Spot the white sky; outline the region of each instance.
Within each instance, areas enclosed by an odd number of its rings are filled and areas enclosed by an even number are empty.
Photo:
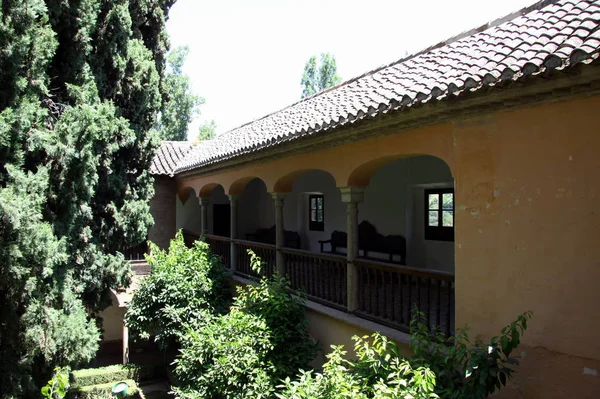
[[[304,65],[310,56],[330,51],[336,58],[339,76],[346,80],[415,52],[458,34],[532,4],[536,0],[465,0],[439,1],[374,0],[368,1],[348,0],[179,0],[171,9],[167,27],[172,47],[187,45],[191,49],[183,71],[191,77],[193,91],[206,99],[199,117],[190,125],[189,138],[194,139],[201,121],[215,120],[219,134],[278,110],[299,100],[302,92],[300,82]]]

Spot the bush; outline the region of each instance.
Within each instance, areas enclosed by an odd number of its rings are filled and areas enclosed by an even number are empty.
[[[70,375],[71,387],[81,387],[101,384],[114,381],[129,380],[133,380],[137,382],[150,380],[156,377],[155,366],[143,366],[131,364],[129,365],[113,365],[104,367],[88,369],[83,369],[72,371]]]
[[[126,314],[126,322],[134,338],[138,336],[147,340],[151,335],[156,335],[156,341],[164,347],[169,340],[183,334],[190,323],[201,324],[207,315],[222,314],[226,312],[231,302],[230,283],[230,276],[228,271],[211,251],[206,243],[197,240],[191,248],[186,248],[181,231],[171,242],[168,252],[162,250],[150,242],[151,255],[146,258],[151,267],[151,275],[143,280],[133,297]]]
[[[229,314],[214,317],[211,322],[206,324],[200,330],[189,329],[186,335],[181,338],[182,348],[179,356],[175,361],[175,373],[180,384],[180,388],[176,390],[177,396],[185,398],[262,398],[271,397],[275,386],[281,379],[295,375],[300,368],[304,368],[316,356],[316,344],[307,333],[303,300],[291,296],[288,291],[289,283],[285,278],[275,276],[270,278],[263,277],[257,286],[237,287],[238,296]],[[260,260],[252,254],[255,269],[259,267]]]
[[[368,336],[360,337],[354,336],[355,345],[354,350],[357,356],[357,361],[352,361],[344,358],[346,354],[342,346],[332,346],[333,352],[327,356],[328,360],[324,365],[322,374],[311,371],[302,371],[297,382],[287,377],[276,396],[281,399],[311,399],[315,398],[332,399],[403,398],[421,399],[430,398],[437,398],[434,392],[436,382],[434,373],[426,367],[413,368],[409,361],[400,357],[397,346],[379,333],[374,333],[369,341]]]
[[[128,388],[126,397],[134,397],[139,396],[140,389],[133,380],[129,379],[125,380],[118,380],[105,383],[70,389],[67,398],[72,399],[112,399],[115,397],[112,393],[112,387],[117,383],[123,381],[128,385]]]
[[[447,338],[439,331],[433,335],[425,325],[418,321],[424,316],[417,312],[417,316],[411,322],[411,345],[414,355],[410,360],[414,367],[428,367],[436,374],[437,380],[436,392],[441,398],[458,399],[484,399],[497,390],[501,389],[512,376],[515,366],[520,365],[517,357],[511,357],[511,352],[519,346],[521,336],[527,328],[527,321],[532,317],[532,312],[526,312],[519,316],[517,320],[502,329],[500,337],[493,337],[489,344],[483,344],[480,339],[476,339],[474,343],[470,342],[466,328],[458,331],[456,337]]]
[[[502,329],[500,336],[492,338],[489,344],[484,345],[478,338],[472,345],[465,329],[459,331],[456,337],[445,337],[439,330],[432,334],[428,327],[421,322],[423,315],[416,310],[416,316],[411,322],[411,348],[415,355],[409,359],[400,358],[396,345],[379,335],[374,333],[371,343],[365,338],[354,337],[357,361],[344,360],[342,347],[335,347],[321,373],[302,371],[296,381],[287,378],[277,395],[280,399],[298,399],[321,398],[329,399],[404,398],[484,399],[504,386],[519,363],[517,358],[511,356],[512,351],[519,345],[521,336],[527,328],[527,322],[532,316],[531,312],[522,313],[514,322]]]

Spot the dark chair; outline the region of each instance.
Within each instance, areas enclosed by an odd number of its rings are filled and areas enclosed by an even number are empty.
[[[369,258],[369,252],[381,253],[389,256],[388,261],[391,263],[405,264],[406,258],[406,238],[400,235],[392,235],[384,236],[376,231],[376,227],[366,220],[359,224],[358,229],[358,233],[359,257],[378,260],[378,258]],[[322,240],[318,241],[321,247],[321,253],[345,254],[337,249],[341,248],[347,248],[347,233],[339,231],[333,231],[329,240]],[[325,251],[325,244],[330,244],[330,251]],[[393,256],[399,256],[400,258],[397,262]],[[362,255],[359,254],[362,250]]]
[[[337,230],[332,232],[330,240],[319,240],[320,248],[322,253],[328,253],[344,255],[344,253],[338,251],[338,248],[347,248],[347,235],[345,232],[337,231]],[[324,247],[325,243],[330,245],[330,251],[325,251]]]
[[[246,234],[246,240],[249,240],[262,243],[274,245],[276,244],[276,226],[273,226],[269,228],[259,228],[253,233]],[[284,230],[284,247],[300,249],[300,237],[298,233],[293,231]]]

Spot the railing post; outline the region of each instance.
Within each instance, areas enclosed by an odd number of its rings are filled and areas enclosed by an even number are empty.
[[[280,251],[285,245],[284,228],[283,219],[283,215],[284,193],[271,192],[271,194],[274,201],[275,209],[276,243],[276,266],[277,270],[280,275],[285,275],[285,263],[284,254]]]
[[[358,308],[358,291],[361,287],[358,287],[358,272],[354,262],[359,253],[358,238],[358,203],[363,201],[364,197],[364,189],[359,187],[340,187],[342,202],[347,204],[347,294],[347,311],[352,312]]]
[[[205,197],[199,197],[199,202],[201,210],[201,235],[204,235],[208,233],[208,208],[209,198]]]
[[[235,271],[237,266],[236,248],[234,241],[237,235],[237,203],[238,195],[228,195],[230,202],[230,256],[230,266],[231,270]]]

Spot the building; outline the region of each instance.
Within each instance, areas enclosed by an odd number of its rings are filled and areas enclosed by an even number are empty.
[[[600,276],[600,94],[600,1],[563,0],[542,2],[355,78],[200,144],[164,142],[155,159],[156,195],[151,204],[156,223],[149,238],[164,246],[180,227],[191,239],[202,234],[232,268],[240,281],[252,276],[245,249],[252,248],[273,266],[289,275],[294,286],[305,289],[309,297],[308,313],[312,331],[324,343],[348,343],[351,334],[378,329],[404,343],[411,304],[428,313],[430,322],[450,333],[468,324],[472,336],[491,337],[523,311],[531,310],[535,313],[522,342],[522,366],[499,397],[600,398],[600,298],[597,287]]]

